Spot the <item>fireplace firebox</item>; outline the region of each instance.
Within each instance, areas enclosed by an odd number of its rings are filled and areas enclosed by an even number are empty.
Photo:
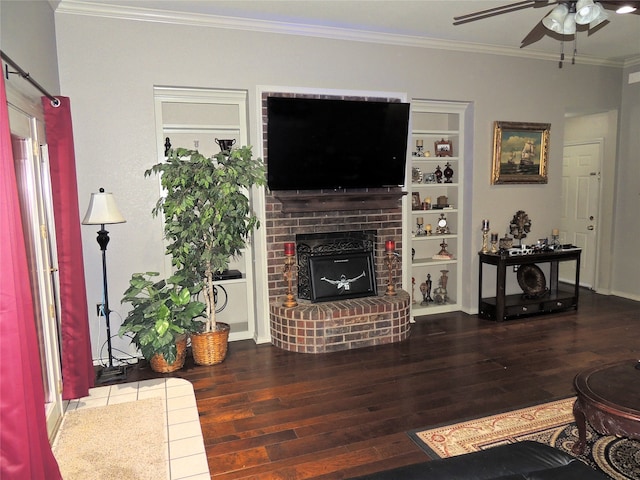
[[[298,259],[298,297],[316,302],[330,301],[378,295],[374,256],[374,249],[376,233],[374,230],[304,234],[296,235]]]

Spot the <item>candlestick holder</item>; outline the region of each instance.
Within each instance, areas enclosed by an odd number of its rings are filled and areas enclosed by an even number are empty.
[[[497,233],[494,238],[493,234],[491,237],[491,253],[497,253],[498,251],[497,244],[498,242]]]
[[[283,274],[288,286],[287,287],[286,299],[283,303],[283,306],[289,308],[294,307],[298,305],[293,294],[293,288],[292,283],[294,271],[296,267],[295,262],[294,253],[285,253],[285,260],[283,270]]]
[[[489,251],[488,242],[490,228],[488,227],[483,227],[482,230],[483,234],[482,241],[482,250],[481,248],[482,253],[486,253]]]
[[[386,255],[384,260],[386,267],[388,271],[388,281],[386,290],[384,295],[391,296],[395,296],[396,294],[395,287],[393,283],[393,278],[394,276],[399,255],[393,250],[386,250],[385,255]]]

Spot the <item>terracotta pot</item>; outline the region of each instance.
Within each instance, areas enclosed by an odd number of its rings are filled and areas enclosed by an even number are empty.
[[[176,344],[177,352],[175,361],[170,364],[166,362],[163,355],[159,354],[155,354],[150,360],[150,364],[153,371],[161,373],[167,373],[176,371],[182,368],[185,362],[187,339],[186,334],[176,339]]]
[[[199,365],[213,365],[221,363],[225,360],[227,352],[229,331],[230,327],[227,323],[217,322],[215,331],[203,333],[191,333],[191,341],[192,351],[195,363]]]

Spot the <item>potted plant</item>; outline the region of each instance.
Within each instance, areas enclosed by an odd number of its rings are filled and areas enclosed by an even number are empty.
[[[193,290],[183,286],[184,278],[176,275],[166,280],[157,281],[153,278],[160,274],[156,272],[133,273],[130,281],[130,285],[123,295],[122,303],[131,303],[132,308],[119,329],[119,333],[121,337],[128,333],[132,334],[131,341],[149,362],[153,370],[162,373],[170,372],[182,368],[185,359],[187,334],[195,328],[196,318],[202,316],[205,308],[204,303],[192,299],[192,295],[198,292],[197,288]]]
[[[264,165],[261,160],[253,158],[250,145],[223,151],[209,158],[194,150],[179,148],[170,150],[166,161],[155,165],[145,172],[145,176],[159,174],[164,192],[153,210],[153,215],[164,214],[164,231],[168,242],[167,253],[171,255],[174,268],[190,282],[201,285],[206,310],[202,328],[192,333],[191,339],[195,363],[209,365],[222,362],[226,355],[229,325],[215,320],[214,280],[216,273],[229,269],[230,258],[237,257],[246,246],[250,233],[259,226],[259,220],[251,209],[248,194],[251,187],[266,184]]]

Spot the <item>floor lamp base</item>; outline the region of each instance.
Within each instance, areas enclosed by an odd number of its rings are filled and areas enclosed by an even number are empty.
[[[114,366],[110,367],[104,367],[97,373],[96,384],[102,384],[120,380],[126,379],[126,366]]]

